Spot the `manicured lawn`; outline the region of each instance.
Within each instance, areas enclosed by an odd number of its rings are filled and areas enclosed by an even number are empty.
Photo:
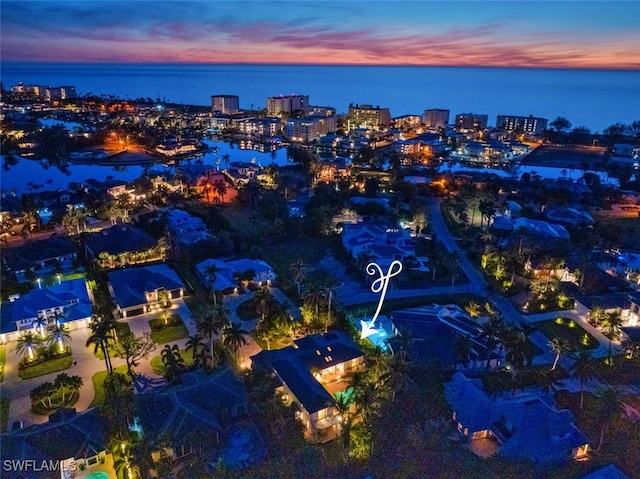
[[[69,368],[73,362],[73,358],[71,354],[58,358],[54,358],[38,364],[20,369],[18,373],[19,377],[24,380],[37,377],[54,372],[61,371]]]
[[[9,413],[10,403],[10,399],[6,398],[0,398],[0,432],[6,432],[7,430]]]
[[[186,338],[189,334],[188,330],[182,321],[180,315],[174,314],[169,319],[170,326],[165,327],[160,330],[153,330],[164,325],[160,318],[156,318],[148,321],[152,331],[151,334],[151,338],[158,344],[163,344]]]
[[[6,362],[6,346],[4,345],[0,345],[0,384],[4,379],[4,369]]]
[[[150,363],[154,372],[159,375],[164,375],[164,366],[161,355],[152,357]],[[184,360],[185,367],[189,367],[193,365],[193,359],[191,350],[181,349],[179,352],[181,356]]]
[[[535,327],[541,332],[550,340],[557,338],[561,338],[566,340],[572,345],[574,349],[593,349],[597,348],[599,344],[597,340],[574,321],[567,318],[558,318],[555,320],[549,320],[541,322],[535,324]]]
[[[128,324],[126,323],[117,322],[114,327],[116,337],[120,337],[126,334],[130,334],[131,330]],[[104,355],[101,349],[99,347],[93,354],[99,359],[104,360]],[[109,348],[109,352],[111,357],[115,357],[115,351],[114,349],[110,344]],[[94,345],[90,347],[95,347]]]
[[[97,373],[93,375],[92,379],[95,395],[90,407],[99,406],[103,404],[105,399],[105,393],[103,384],[105,379],[107,376],[107,371],[105,370]],[[124,365],[115,368],[114,371],[115,372],[126,375],[127,373],[127,367]]]

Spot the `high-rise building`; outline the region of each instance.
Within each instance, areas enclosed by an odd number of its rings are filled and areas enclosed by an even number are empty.
[[[389,127],[391,122],[390,112],[388,108],[381,108],[377,105],[375,108],[371,105],[364,104],[362,105],[350,105],[347,120],[347,129],[350,130],[357,128],[364,128],[376,130],[381,130]]]
[[[461,114],[457,114],[455,118],[455,128],[459,130],[482,130],[487,128],[488,119],[488,115],[484,114],[465,113]]]
[[[496,128],[509,132],[520,130],[524,133],[537,134],[542,134],[547,127],[548,120],[544,118],[534,117],[531,115],[527,117],[523,116],[503,115],[497,115]]]
[[[424,120],[426,128],[445,128],[448,126],[450,111],[446,109],[427,109],[424,113]]]
[[[297,110],[304,110],[309,104],[309,95],[299,95],[293,94],[289,96],[285,96],[281,95],[276,97],[268,97],[266,107],[268,116],[277,116],[283,113],[290,113]]]
[[[239,96],[233,95],[228,95],[224,94],[222,95],[212,95],[211,98],[212,112],[218,112],[224,114],[233,114],[239,112]]]

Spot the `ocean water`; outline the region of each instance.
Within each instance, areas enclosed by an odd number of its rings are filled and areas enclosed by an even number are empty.
[[[241,108],[265,108],[267,96],[298,94],[310,95],[310,104],[335,107],[340,114],[346,112],[350,103],[389,107],[392,116],[423,113],[425,109],[442,108],[451,110],[450,122],[457,113],[489,114],[489,125],[495,125],[497,114],[532,115],[547,118],[551,121],[559,115],[568,118],[574,127],[585,126],[593,132],[599,132],[615,122],[629,123],[640,120],[640,71],[556,70],[530,69],[439,67],[242,65],[211,65],[155,64],[151,65],[23,64],[2,64],[0,79],[6,89],[18,83],[58,86],[73,85],[79,94],[109,94],[127,98],[147,97],[165,99],[171,102],[198,105],[209,105],[212,94],[239,94]]]

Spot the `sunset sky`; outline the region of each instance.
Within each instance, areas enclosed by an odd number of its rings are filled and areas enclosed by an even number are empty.
[[[564,68],[640,69],[640,2],[630,1],[465,1],[343,1],[339,2],[285,1],[148,1],[128,0],[62,1],[48,0],[15,2],[1,0],[1,62],[180,63],[233,63],[485,66]]]

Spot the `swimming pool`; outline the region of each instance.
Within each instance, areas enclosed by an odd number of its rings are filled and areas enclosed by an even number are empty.
[[[97,471],[87,476],[87,479],[109,479],[109,475],[106,473],[102,471]]]

